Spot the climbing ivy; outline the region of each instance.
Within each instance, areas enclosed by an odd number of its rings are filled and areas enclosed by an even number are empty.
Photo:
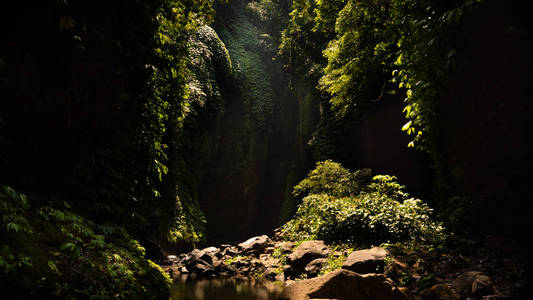
[[[443,92],[454,64],[457,44],[456,36],[467,13],[479,7],[481,0],[461,0],[444,2],[432,0],[406,1],[402,0],[378,0],[366,1],[354,0],[344,1],[336,0],[308,1],[301,0],[293,2],[290,21],[283,33],[280,51],[289,57],[289,67],[304,69],[303,73],[321,74],[320,88],[329,95],[332,110],[341,118],[355,111],[363,110],[374,102],[379,102],[386,94],[405,94],[405,114],[408,122],[401,128],[412,137],[409,147],[417,144],[419,148],[427,150],[435,145],[430,137],[435,131],[438,106],[438,98]],[[322,54],[327,61],[323,63]]]
[[[406,95],[404,112],[408,121],[401,129],[412,137],[409,147],[413,147],[416,143],[419,147],[435,154],[435,135],[437,134],[438,100],[446,88],[452,70],[455,64],[458,42],[456,38],[467,13],[479,7],[482,0],[469,0],[467,1],[455,1],[444,4],[433,1],[423,1],[419,3],[404,3],[400,1],[394,7],[395,19],[394,24],[399,31],[395,40],[398,50],[395,56],[394,64],[396,68],[392,72],[394,82],[398,83],[399,89],[404,90]]]

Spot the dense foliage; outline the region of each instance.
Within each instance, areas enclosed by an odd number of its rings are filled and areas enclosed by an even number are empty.
[[[494,208],[501,197],[518,199],[517,192],[497,192],[488,181],[497,181],[503,176],[507,185],[518,186],[529,167],[520,167],[513,162],[504,176],[499,170],[508,169],[503,157],[488,174],[480,171],[485,161],[504,152],[507,158],[513,157],[512,151],[502,150],[507,141],[528,149],[526,134],[531,129],[528,85],[522,81],[508,80],[496,74],[505,73],[531,80],[531,66],[517,69],[513,57],[520,54],[520,60],[529,61],[530,54],[521,54],[531,38],[531,31],[524,24],[528,18],[518,7],[503,1],[461,0],[448,1],[426,0],[415,1],[393,0],[320,0],[299,0],[292,3],[289,22],[283,32],[280,51],[288,60],[288,69],[294,83],[306,78],[310,86],[320,89],[321,118],[310,142],[316,160],[333,159],[355,168],[367,167],[358,157],[367,155],[355,152],[367,146],[366,134],[365,119],[376,111],[399,110],[393,102],[400,103],[405,118],[397,128],[408,134],[404,145],[419,149],[431,158],[435,177],[431,201],[443,217],[462,230],[474,219],[483,219],[483,215]],[[512,109],[510,103],[520,104],[521,112],[518,118],[507,117]],[[490,145],[492,155],[480,156],[480,144]],[[504,95],[503,89],[496,86],[505,86],[513,95]],[[519,160],[531,160],[521,151]],[[486,191],[479,195],[480,185]],[[362,137],[353,136],[362,131]],[[519,194],[527,195],[525,188]],[[483,222],[492,227],[493,222]]]
[[[431,130],[436,112],[436,98],[446,84],[456,51],[457,43],[455,34],[458,30],[468,11],[472,10],[482,1],[418,1],[384,0],[362,1],[355,0],[347,1],[331,0],[333,1],[294,1],[289,24],[283,35],[283,42],[280,48],[281,52],[288,56],[292,65],[303,71],[321,74],[320,88],[329,94],[332,109],[342,116],[358,110],[364,109],[373,102],[380,101],[385,93],[406,93],[405,110],[408,121],[402,129],[414,137],[413,143],[422,139],[423,132]],[[327,65],[323,60],[322,55],[327,61]]]
[[[360,170],[353,173],[343,168],[340,164],[331,161],[317,162],[317,167],[309,173],[308,177],[295,187],[294,192],[299,195],[305,195],[294,219],[282,226],[283,237],[296,240],[315,239],[321,239],[331,243],[344,243],[360,245],[377,245],[387,242],[411,242],[438,243],[443,241],[444,236],[442,227],[430,218],[433,209],[419,199],[412,198],[404,191],[404,187],[398,184],[395,177],[386,175],[378,175],[371,178],[369,170]]]
[[[513,224],[527,225],[531,204],[527,202],[531,135],[531,35],[517,6],[503,1],[463,0],[444,1],[432,0],[253,0],[217,1],[167,0],[94,2],[74,1],[42,1],[33,5],[18,3],[0,13],[0,79],[0,279],[13,291],[33,296],[135,298],[149,290],[157,297],[165,297],[168,280],[149,259],[167,255],[161,249],[177,250],[205,243],[208,230],[217,243],[273,229],[279,217],[286,222],[301,202],[295,217],[283,227],[286,236],[296,239],[320,238],[335,243],[377,244],[382,242],[407,241],[439,242],[443,229],[430,218],[432,210],[421,201],[410,197],[392,175],[371,176],[363,154],[390,153],[409,169],[417,167],[401,160],[403,153],[385,143],[371,146],[372,132],[383,133],[388,114],[399,113],[397,129],[408,133],[404,145],[421,149],[431,157],[435,179],[433,205],[455,230],[465,230],[465,225],[504,227],[515,232]],[[314,161],[321,162],[301,181]],[[359,171],[350,172],[332,159]],[[405,182],[405,175],[394,172]]]
[[[70,297],[133,298],[145,297],[164,298],[168,296],[168,280],[156,266],[144,257],[145,251],[136,240],[146,247],[147,256],[158,259],[161,255],[161,243],[176,242],[175,236],[190,243],[199,239],[203,217],[198,209],[180,209],[187,206],[194,207],[192,200],[185,204],[177,195],[179,178],[169,176],[177,168],[168,161],[176,156],[178,137],[191,106],[186,85],[189,69],[189,40],[201,25],[210,22],[213,14],[211,1],[192,1],[154,0],[141,2],[117,1],[112,3],[73,1],[44,2],[30,6],[19,4],[11,10],[2,10],[2,32],[5,37],[0,44],[0,92],[2,99],[0,106],[1,182],[16,189],[2,186],[0,205],[2,210],[1,245],[2,281],[17,295]]]
[[[14,299],[32,297],[82,298],[87,297],[130,299],[142,296],[154,299],[168,298],[168,287],[169,279],[156,264],[145,258],[145,249],[127,233],[124,227],[96,224],[71,211],[71,205],[64,201],[62,208],[57,209],[49,205],[38,207],[32,206],[33,198],[17,192],[10,187],[2,186],[0,192],[0,236],[2,243],[0,250],[0,276],[4,289],[4,295]],[[24,293],[18,289],[21,285],[25,287]]]

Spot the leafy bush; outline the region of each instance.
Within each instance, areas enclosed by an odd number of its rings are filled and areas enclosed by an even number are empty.
[[[152,262],[144,258],[144,248],[129,236],[123,227],[108,225],[97,225],[70,211],[68,203],[64,203],[65,208],[57,209],[47,206],[31,208],[26,196],[9,187],[3,186],[0,189],[0,212],[2,216],[0,220],[0,279],[5,286],[4,294],[16,298],[46,298],[50,297],[69,298],[127,299],[148,298],[153,299],[168,298],[169,279],[159,267]]]
[[[311,194],[305,197],[299,207],[295,218],[284,225],[282,229],[286,238],[298,240],[309,239],[320,239],[333,243],[379,244],[384,242],[417,241],[436,243],[443,239],[443,228],[437,223],[432,221],[430,217],[432,210],[429,206],[418,199],[408,198],[408,194],[403,191],[404,187],[398,184],[393,176],[381,175],[376,176],[365,186],[358,186],[357,179],[361,171],[351,173],[338,164],[329,161],[316,164],[317,168],[310,173],[308,177],[295,187],[295,191],[303,191],[302,186],[306,187]],[[346,195],[347,187],[352,187],[350,191],[350,195]],[[335,172],[325,166],[334,167]],[[358,187],[359,193],[353,187]],[[333,185],[334,181],[339,184]]]
[[[370,181],[371,171],[370,169],[359,170],[353,173],[343,167],[339,164],[330,160],[319,162],[316,163],[316,168],[309,173],[307,177],[294,187],[293,193],[295,197],[300,197],[311,194],[326,194],[339,197],[358,194],[362,188]]]

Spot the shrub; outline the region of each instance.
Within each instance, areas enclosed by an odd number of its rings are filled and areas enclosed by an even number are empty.
[[[433,210],[419,199],[408,198],[408,194],[403,191],[404,187],[397,183],[394,176],[382,175],[375,176],[370,183],[365,186],[358,186],[359,193],[355,195],[356,189],[351,190],[350,195],[346,195],[346,187],[356,187],[356,183],[352,182],[358,172],[351,173],[337,164],[331,162],[317,163],[317,168],[294,189],[302,190],[302,186],[306,186],[308,191],[326,191],[330,193],[311,194],[305,197],[299,207],[294,219],[282,226],[283,236],[289,239],[299,240],[312,239],[321,239],[331,243],[345,243],[369,245],[387,242],[403,242],[416,241],[432,243],[438,243],[444,238],[443,227],[429,218]],[[331,168],[324,168],[325,165],[333,166],[342,168],[342,172],[332,176]],[[333,180],[336,176],[347,181],[338,181]],[[328,180],[316,180],[319,178]],[[343,182],[347,185],[340,185]]]
[[[9,299],[42,298],[86,298],[93,297],[99,299],[157,299],[168,298],[168,287],[171,281],[158,266],[144,258],[145,250],[137,241],[131,238],[123,227],[98,225],[69,210],[70,205],[64,201],[64,208],[54,208],[50,206],[30,207],[31,199],[7,186],[0,186],[0,272],[0,281],[5,284],[4,295],[13,296]]]
[[[361,190],[370,180],[371,169],[363,169],[352,173],[348,170],[344,168],[339,164],[330,160],[320,162],[317,161],[316,168],[309,173],[305,179],[295,186],[293,192],[294,196],[301,197],[312,194],[319,194],[323,193],[328,195],[341,197],[359,194]]]

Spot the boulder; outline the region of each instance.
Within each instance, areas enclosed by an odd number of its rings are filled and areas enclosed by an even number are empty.
[[[175,255],[168,255],[167,257],[162,260],[161,264],[164,265],[175,265],[179,263],[180,259]]]
[[[293,270],[295,277],[302,273],[307,265],[312,261],[318,258],[324,258],[328,256],[329,250],[323,241],[316,241],[308,241],[304,242],[293,251],[288,257],[288,262],[291,266]]]
[[[282,241],[284,242],[279,242],[275,244],[275,247],[281,249],[282,253],[288,253],[292,252],[293,249],[295,245],[295,243],[291,241]]]
[[[328,259],[326,258],[319,258],[310,262],[304,269],[307,274],[312,277],[316,276],[327,263]]]
[[[207,252],[203,252],[203,253],[198,259],[202,260],[209,264],[210,265],[214,266],[218,261],[218,259],[215,255],[215,254]]]
[[[198,249],[193,249],[192,251],[185,255],[182,261],[183,264],[187,264],[187,263],[201,258],[205,253],[206,252]]]
[[[268,247],[273,245],[273,243],[267,235],[263,235],[259,236],[253,237],[242,243],[238,244],[239,248],[242,249],[242,253],[247,254],[257,254],[261,253]]]
[[[402,300],[406,299],[405,295],[398,290],[394,285],[392,281],[380,274],[369,274],[363,275],[344,269],[339,269],[323,276],[311,279],[298,281],[292,283],[287,286],[279,299],[301,300],[314,299],[318,298],[327,299],[360,300],[380,299],[381,300]]]
[[[237,247],[233,246],[231,246],[226,248],[221,252],[221,256],[223,257],[228,256],[232,257],[238,255],[240,252]]]
[[[277,266],[279,263],[279,259],[273,257],[267,254],[261,254],[260,256],[260,260],[263,266],[267,268],[272,267],[277,267]]]
[[[213,271],[213,265],[217,260],[215,256],[202,250],[194,249],[182,260],[182,262],[186,269],[192,274],[204,276],[205,275],[210,275]]]
[[[264,253],[267,254],[272,254],[274,252],[275,248],[273,247],[267,247],[266,249],[265,247]]]
[[[293,269],[290,265],[284,265],[283,268],[283,273],[286,278],[292,278],[294,274]]]
[[[482,296],[484,296],[492,294],[494,290],[493,283],[492,279],[488,276],[484,274],[480,274],[474,278],[472,285],[472,294],[477,297]]]
[[[343,269],[347,269],[360,274],[375,273],[380,273],[384,272],[385,260],[388,254],[387,250],[380,247],[375,247],[370,249],[360,250],[352,252],[347,258],[342,266]]]
[[[192,270],[196,268],[194,267],[197,265],[204,265],[207,267],[211,267],[211,265],[204,261],[200,259],[191,259],[187,261],[185,265],[186,269],[188,269],[191,273],[195,272]]]
[[[488,295],[493,292],[493,284],[491,278],[482,272],[478,271],[468,271],[458,276],[455,282],[455,288],[461,295],[465,296],[469,296],[474,295],[479,297],[480,296]]]
[[[201,250],[201,251],[205,251],[203,252],[208,253],[214,255],[219,258],[220,257],[222,256],[221,251],[219,248],[215,247],[209,247]]]
[[[208,276],[214,274],[214,271],[212,267],[211,266],[204,263],[201,263],[201,261],[198,261],[198,262],[187,267],[188,270],[193,274],[201,276]]]
[[[218,275],[227,276],[231,276],[236,274],[237,273],[237,269],[234,266],[230,265],[222,264],[222,263],[213,268],[215,272]]]
[[[263,277],[270,280],[274,280],[278,274],[280,272],[276,269],[278,268],[271,267],[269,267],[264,271],[263,276]]]

